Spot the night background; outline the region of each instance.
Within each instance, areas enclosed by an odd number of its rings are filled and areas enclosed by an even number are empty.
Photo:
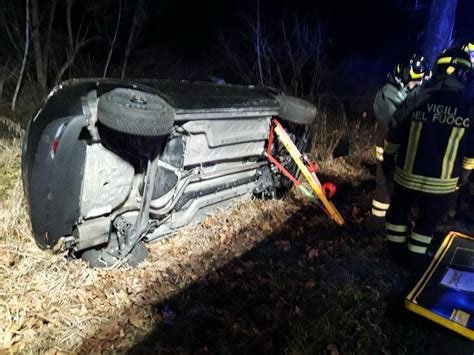
[[[311,354],[473,354],[472,342],[404,310],[403,300],[412,284],[412,275],[388,259],[384,232],[368,224],[374,187],[375,161],[373,150],[376,121],[372,111],[373,97],[397,62],[409,60],[413,53],[424,54],[432,60],[447,46],[474,40],[474,0],[381,0],[377,1],[257,0],[226,1],[220,0],[0,0],[0,351],[54,354],[79,353],[127,353],[206,354],[210,353],[241,354],[266,353]],[[313,157],[320,166],[320,179],[336,183],[338,190],[334,200],[348,224],[339,228],[294,190],[283,200],[255,200],[209,217],[200,225],[187,227],[176,236],[150,245],[150,258],[141,268],[89,269],[81,260],[67,260],[63,252],[39,250],[33,240],[20,177],[21,140],[27,123],[51,89],[65,79],[91,77],[172,79],[270,86],[313,103],[319,111],[311,132],[314,136]],[[438,235],[445,236],[451,225],[442,223]],[[445,29],[435,42],[431,28]],[[25,28],[29,41],[25,56]]]
[[[110,54],[106,76],[115,77],[173,78],[191,80],[209,80],[210,75],[220,77],[231,83],[262,83],[293,91],[295,86],[290,84],[292,75],[290,53],[302,73],[302,81],[305,85],[311,76],[316,75],[318,83],[317,94],[329,92],[339,95],[363,95],[372,96],[397,61],[404,60],[415,52],[421,53],[431,0],[358,1],[356,6],[341,5],[337,2],[303,0],[293,1],[240,1],[224,2],[211,0],[198,2],[180,0],[174,1],[159,1],[141,0],[134,2],[124,0],[88,1],[55,1],[31,0],[31,42],[25,73],[26,87],[39,86],[40,91],[50,88],[59,81],[71,77],[102,76]],[[2,73],[2,94],[6,100],[12,96],[24,50],[25,4],[21,1],[2,0],[0,14],[4,29],[0,35],[0,62]],[[472,28],[470,19],[474,6],[470,0],[458,0],[452,40],[456,44],[471,38]],[[257,33],[260,37],[264,65],[269,65],[262,79],[258,77],[256,65]],[[38,53],[41,53],[44,79],[38,79]],[[315,95],[314,90],[307,85],[297,94],[305,96]],[[71,42],[68,38],[67,6],[71,3],[70,20]],[[283,82],[276,77],[277,66],[282,70]]]

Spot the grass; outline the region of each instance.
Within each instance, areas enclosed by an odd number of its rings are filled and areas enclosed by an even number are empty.
[[[33,241],[19,175],[20,139],[12,137],[0,139],[0,289],[0,351],[36,353],[49,352],[78,352],[95,353],[128,350],[181,353],[197,352],[242,353],[254,352],[319,353],[339,351],[344,353],[415,353],[425,347],[426,334],[415,324],[392,313],[393,299],[401,300],[406,275],[386,259],[380,232],[368,228],[363,221],[369,210],[371,187],[368,173],[363,163],[370,159],[366,150],[371,132],[370,124],[342,124],[340,132],[326,137],[321,131],[318,136],[322,171],[338,181],[339,192],[334,201],[347,221],[347,226],[337,227],[294,190],[286,200],[249,201],[212,215],[199,225],[191,225],[171,238],[150,245],[150,258],[137,269],[89,269],[81,260],[68,260],[65,254],[39,249]],[[332,158],[333,143],[348,132],[355,137],[352,157]],[[320,115],[317,124],[328,118]]]

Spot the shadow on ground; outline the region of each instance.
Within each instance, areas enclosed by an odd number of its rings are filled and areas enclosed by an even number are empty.
[[[354,187],[348,183],[340,183],[336,202],[337,206],[347,206],[343,212],[347,225],[340,227],[331,222],[312,206],[303,207],[284,223],[283,227],[268,236],[253,249],[223,266],[202,276],[199,280],[154,307],[155,329],[127,352],[132,353],[309,353],[393,353],[398,354],[437,353],[441,350],[462,354],[469,344],[462,339],[404,310],[403,299],[413,281],[408,273],[387,259],[383,243],[383,231],[368,225],[366,218],[370,202],[369,195],[373,188],[372,182],[366,182]],[[88,343],[89,350],[95,348],[93,338]]]

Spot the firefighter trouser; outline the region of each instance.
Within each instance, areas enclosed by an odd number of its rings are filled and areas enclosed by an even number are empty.
[[[385,216],[390,204],[390,194],[382,168],[383,157],[384,147],[384,142],[388,131],[388,127],[380,123],[377,123],[376,134],[376,144],[375,148],[376,166],[376,186],[373,200],[372,201],[372,216],[384,218]]]
[[[436,226],[441,217],[447,212],[452,194],[429,194],[406,188],[395,183],[390,207],[387,213],[386,220],[386,234],[389,247],[394,249],[407,248],[411,255],[424,256],[432,240],[432,236]],[[408,216],[412,207],[418,207],[419,209],[415,222],[414,228],[410,231]]]

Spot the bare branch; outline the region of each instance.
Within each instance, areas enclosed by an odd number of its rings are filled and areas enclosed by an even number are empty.
[[[11,111],[15,113],[17,97],[19,93],[24,72],[27,60],[29,47],[30,37],[30,17],[29,4],[29,0],[26,0],[26,14],[25,43],[25,47],[22,64],[21,66],[20,73],[17,83],[14,95],[12,100]]]
[[[136,35],[138,32],[139,23],[139,19],[142,13],[142,0],[138,0],[136,4],[131,30],[128,38],[124,56],[124,60],[122,65],[121,76],[122,80],[125,76],[128,62]]]
[[[119,1],[119,9],[117,21],[113,38],[111,44],[110,42],[110,47],[103,75],[104,79],[106,77],[109,65],[114,49],[119,29],[121,20],[122,5],[122,1],[120,0]]]

